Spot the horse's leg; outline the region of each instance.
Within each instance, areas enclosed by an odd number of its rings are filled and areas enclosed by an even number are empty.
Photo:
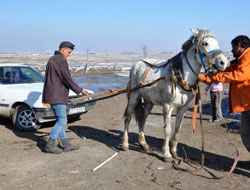
[[[178,159],[179,157],[177,155],[177,149],[179,133],[181,129],[183,118],[188,107],[187,106],[183,106],[179,108],[178,107],[176,114],[175,130],[171,140],[172,144],[171,152],[173,156],[173,157]]]
[[[150,148],[147,143],[145,138],[144,129],[145,123],[147,118],[153,107],[153,104],[147,101],[144,101],[144,115],[139,115],[135,114],[136,116],[136,120],[138,121],[139,133],[139,143],[143,148],[146,151],[150,151]],[[136,113],[137,113],[140,111],[135,109]],[[141,111],[140,113],[142,113]]]
[[[171,115],[173,108],[172,106],[168,104],[164,104],[163,107],[164,126],[164,133],[165,137],[163,147],[163,155],[164,161],[168,162],[172,161],[172,156],[169,150],[169,143],[171,132]]]
[[[128,137],[128,133],[129,123],[130,123],[133,112],[136,106],[137,105],[140,98],[140,95],[138,91],[131,93],[129,99],[128,97],[128,101],[126,109],[124,113],[124,129],[123,140],[122,149],[124,150],[128,150],[129,148]]]

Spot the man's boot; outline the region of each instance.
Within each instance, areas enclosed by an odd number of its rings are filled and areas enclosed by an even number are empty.
[[[45,147],[45,151],[49,153],[59,154],[63,152],[63,150],[59,148],[55,145],[56,140],[55,140],[51,138],[50,137]]]
[[[61,139],[61,140],[63,147],[63,151],[65,152],[79,149],[80,147],[81,146],[76,146],[69,143],[68,138],[64,139]]]

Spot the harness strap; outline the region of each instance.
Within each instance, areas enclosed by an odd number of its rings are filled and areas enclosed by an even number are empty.
[[[189,92],[192,91],[194,90],[192,89],[196,89],[196,84],[192,86],[190,86],[184,81],[183,74],[183,65],[182,63],[183,53],[185,57],[185,53],[184,52],[180,52],[179,54],[175,56],[171,59],[172,65],[172,71],[176,77],[175,76],[176,81],[174,82],[177,82],[184,90]],[[190,67],[192,71],[193,70],[190,64],[189,67]]]
[[[194,84],[194,86],[189,86],[184,80],[182,76],[183,76],[180,70],[174,70],[173,68],[172,72],[173,72],[175,77],[171,79],[173,80],[179,84],[183,89],[189,92],[196,88]]]
[[[185,52],[184,55],[185,59],[187,63],[187,64],[193,73],[194,74],[197,76],[199,75],[194,71],[189,62],[187,56],[187,52]]]
[[[146,70],[143,76],[143,78],[141,82],[142,86],[143,85],[147,76],[149,72],[152,68],[151,64],[150,64],[148,68]],[[158,60],[153,63],[152,64],[153,65],[155,65],[164,59],[160,59]],[[145,62],[145,61],[144,60],[144,62]]]
[[[217,56],[221,54],[223,54],[223,52],[222,51],[218,49],[212,50],[208,52],[206,50],[203,46],[200,47],[204,53],[199,53],[200,60],[206,72],[207,72],[207,68],[206,68],[204,63],[203,61],[203,57],[207,57],[209,63],[209,67],[211,70],[213,63],[213,59]]]
[[[171,80],[171,91],[173,91],[174,83],[176,83],[180,85],[184,90],[189,92],[196,88],[197,81],[194,86],[190,86],[184,81],[183,74],[183,69],[181,59],[182,61],[183,54],[186,55],[185,53],[181,52],[175,56],[167,61],[167,63],[162,66],[165,66],[171,62],[172,63],[172,67]],[[154,66],[155,65],[161,61],[163,60],[161,59],[157,60],[154,63],[150,64],[144,60],[141,60],[144,62],[148,64],[149,66],[144,73],[142,80],[140,84],[143,85],[144,85],[146,78],[149,72]],[[187,59],[187,57],[185,57],[187,61],[188,65],[192,71],[197,76],[198,76],[194,71],[189,63]],[[130,86],[130,81],[129,84]]]
[[[221,54],[222,54],[224,53],[220,50],[213,50],[209,52],[208,53],[211,58],[212,59],[213,59],[217,56]]]
[[[199,103],[198,94],[198,88],[197,88],[195,96],[195,102],[193,114],[192,121],[192,135],[194,133],[196,126],[196,122],[198,107],[198,101]]]
[[[210,66],[212,64],[212,60],[208,53],[203,46],[199,47],[202,49],[209,62]],[[201,58],[203,58],[202,56]]]

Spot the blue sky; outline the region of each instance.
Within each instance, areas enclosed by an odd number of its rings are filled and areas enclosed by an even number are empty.
[[[192,35],[188,27],[197,28],[204,28],[211,29],[216,35],[221,49],[231,50],[231,40],[236,36],[242,34],[249,36],[250,30],[249,17],[250,19],[250,1],[246,0],[157,0],[51,0],[10,0],[6,1],[0,0],[0,52],[7,51],[52,51],[58,48],[59,43],[65,40],[72,41],[76,46],[77,51],[85,51],[89,47],[91,51],[140,51],[145,44],[149,51],[159,51],[180,50],[182,44]]]

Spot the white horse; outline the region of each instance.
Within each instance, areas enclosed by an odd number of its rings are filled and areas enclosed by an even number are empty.
[[[165,161],[172,161],[172,156],[177,158],[177,150],[178,138],[182,123],[182,121],[189,104],[194,96],[194,90],[197,83],[198,76],[203,65],[205,71],[213,69],[225,70],[229,62],[220,49],[214,33],[209,30],[191,30],[193,34],[182,46],[183,51],[173,58],[169,60],[167,60],[163,66],[155,67],[149,64],[156,60],[146,60],[140,61],[133,65],[130,72],[130,80],[128,88],[138,87],[142,83],[146,84],[155,80],[161,77],[165,77],[165,79],[161,80],[157,83],[149,87],[142,88],[131,92],[128,96],[128,103],[124,115],[124,129],[122,150],[129,150],[128,137],[128,129],[132,114],[134,114],[136,120],[139,128],[139,143],[146,152],[150,149],[145,139],[144,131],[144,127],[146,120],[154,105],[160,105],[163,107],[164,127],[165,140],[163,146],[163,156]],[[171,113],[176,107],[176,115],[175,130],[171,140],[172,143],[171,154],[169,148],[169,143],[171,132]],[[144,100],[144,104],[142,103],[142,99]],[[161,64],[165,62],[162,60]]]

